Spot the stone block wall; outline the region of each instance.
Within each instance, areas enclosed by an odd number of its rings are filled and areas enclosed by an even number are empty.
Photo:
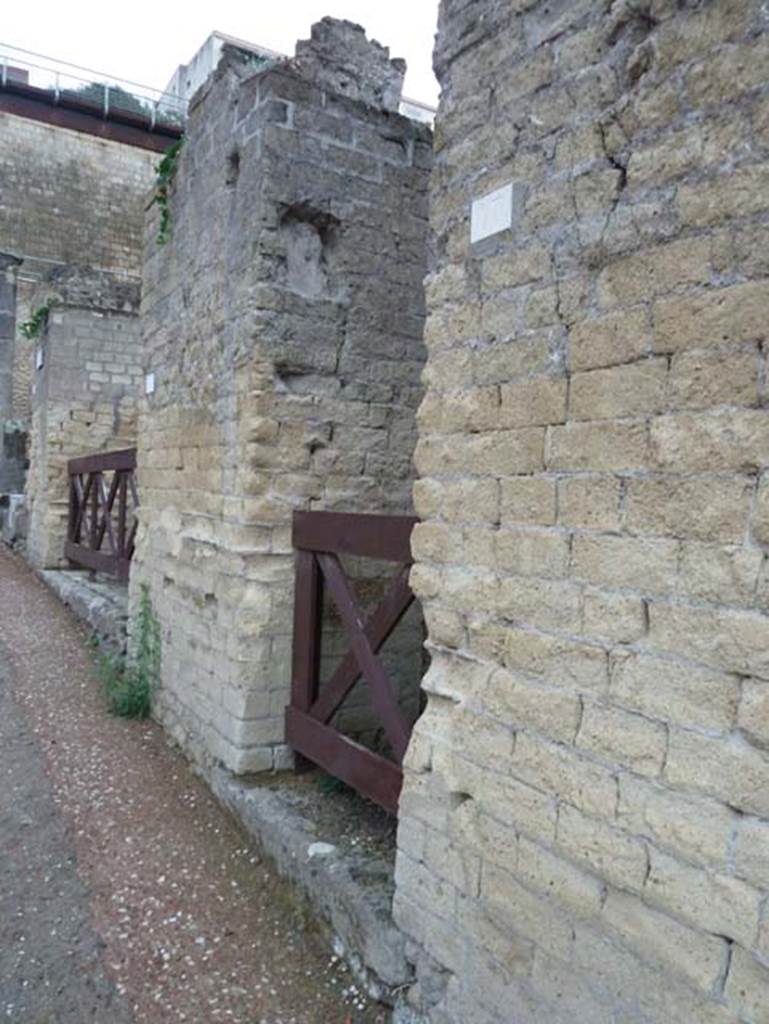
[[[70,270],[53,275],[33,295],[33,303],[53,302],[46,329],[36,341],[29,471],[26,491],[29,515],[28,558],[37,567],[50,568],[67,565],[63,552],[68,520],[68,460],[75,457],[134,446],[136,441],[136,401],[143,380],[141,362],[141,336],[138,317],[139,288],[108,275]]]
[[[26,423],[19,419],[14,419],[13,388],[16,323],[16,301],[18,258],[0,252],[0,493],[19,493],[23,488],[26,459]]]
[[[0,113],[0,250],[37,263],[84,265],[114,273],[140,276],[145,197],[154,176],[153,168],[159,157],[155,153],[6,113]]]
[[[769,19],[761,2],[443,0],[435,59],[442,86],[431,209],[438,261],[428,281],[426,396],[419,414],[413,584],[424,605],[432,662],[424,683],[429,702],[410,746],[400,812],[395,918],[411,936],[421,982],[409,994],[413,1009],[435,1024],[561,1023],[764,1024],[769,1020],[769,435],[765,350],[769,308]],[[470,244],[471,203],[512,183],[512,212],[499,204],[496,233]]]
[[[141,401],[137,455],[142,513],[131,585],[133,597],[146,582],[163,630],[163,668],[156,712],[185,749],[202,765],[217,761],[238,773],[286,766],[283,715],[289,692],[294,562],[289,529],[295,508],[407,514],[411,509],[411,468],[423,354],[423,282],[427,249],[427,186],[431,152],[430,131],[387,109],[404,69],[354,25],[326,20],[317,28],[297,59],[255,73],[229,52],[194,104],[170,202],[171,237],[165,246],[156,245],[157,222],[148,223],[142,311],[146,367],[155,389]]]

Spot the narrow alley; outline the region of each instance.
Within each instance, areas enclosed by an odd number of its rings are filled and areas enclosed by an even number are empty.
[[[0,1020],[25,1024],[218,1024],[383,1024],[385,1012],[364,1000],[340,961],[333,957],[278,877],[251,846],[153,722],[130,722],[107,715],[85,631],[19,558],[0,549],[0,971]]]

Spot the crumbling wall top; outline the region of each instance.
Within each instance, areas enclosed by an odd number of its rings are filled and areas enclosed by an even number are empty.
[[[115,275],[109,272],[88,267],[70,266],[64,266],[56,268],[48,274],[41,288],[49,298],[55,298],[58,304],[104,311],[138,314],[140,295],[140,285],[138,279]]]
[[[367,39],[364,28],[350,21],[326,17],[312,26],[310,39],[297,41],[293,65],[300,73],[320,86],[381,109],[397,111],[407,64],[401,58],[390,59],[388,48],[373,40]]]

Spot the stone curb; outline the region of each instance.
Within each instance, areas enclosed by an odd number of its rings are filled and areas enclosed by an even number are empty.
[[[371,998],[393,1005],[401,991],[413,982],[413,972],[405,957],[405,937],[393,922],[391,911],[393,885],[392,868],[383,861],[345,852],[330,843],[320,842],[313,823],[280,797],[274,789],[242,781],[220,767],[209,772],[208,781],[218,800],[231,811],[274,863],[280,874],[294,884],[320,920],[331,932],[334,951],[345,959]]]

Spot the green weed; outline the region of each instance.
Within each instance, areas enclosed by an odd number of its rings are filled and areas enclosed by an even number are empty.
[[[142,584],[139,607],[134,634],[134,648],[131,657],[97,649],[96,663],[109,709],[112,714],[125,718],[144,719],[150,716],[153,695],[159,679],[161,646],[159,622],[153,612],[148,587]]]

